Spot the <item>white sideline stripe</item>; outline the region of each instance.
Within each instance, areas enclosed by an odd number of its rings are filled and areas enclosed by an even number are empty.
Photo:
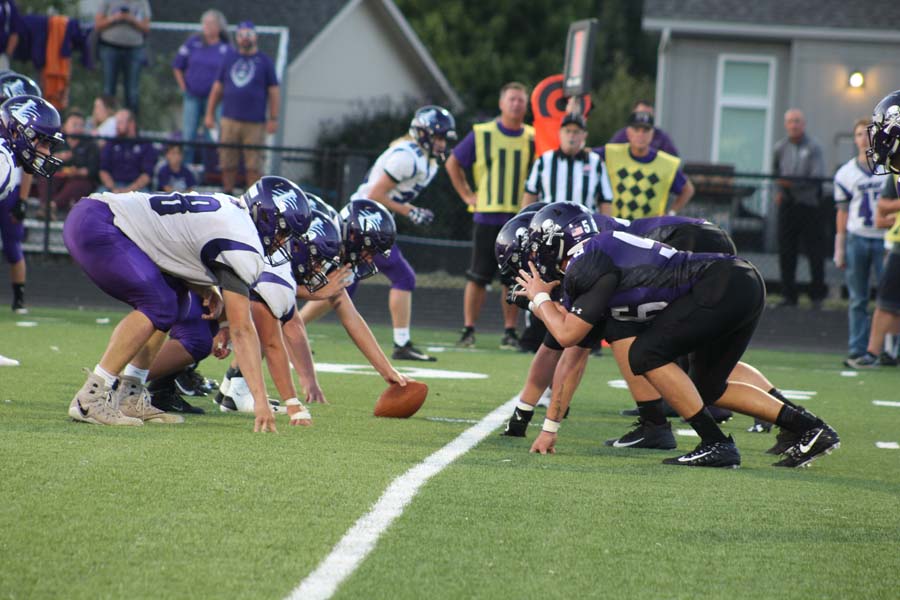
[[[900,449],[900,443],[896,442],[876,442],[876,447],[882,449]]]
[[[380,536],[403,511],[419,490],[428,480],[479,443],[506,420],[518,399],[514,397],[487,415],[452,441],[393,481],[372,508],[349,529],[324,560],[291,592],[287,598],[299,600],[313,600],[330,598],[344,580],[350,576],[374,548]]]
[[[877,406],[900,407],[900,402],[895,401],[873,400],[872,403]]]

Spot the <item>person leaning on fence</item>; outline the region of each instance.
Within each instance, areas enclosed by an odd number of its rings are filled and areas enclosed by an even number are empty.
[[[201,20],[202,33],[190,36],[179,48],[172,63],[174,77],[183,94],[182,109],[182,135],[185,142],[197,139],[197,130],[203,123],[208,98],[222,63],[228,54],[233,51],[227,35],[227,21],[220,10],[210,9],[203,13]],[[184,151],[185,164],[193,164],[195,151],[193,146],[188,144]],[[209,130],[204,127],[203,138],[209,140]]]
[[[501,114],[498,119],[476,124],[473,129],[455,148],[446,165],[447,172],[456,191],[474,215],[472,262],[466,276],[468,280],[464,291],[464,326],[458,345],[468,347],[475,344],[475,326],[485,299],[487,285],[491,283],[498,270],[494,254],[494,245],[497,235],[505,222],[517,213],[524,190],[524,181],[534,159],[534,128],[523,123],[528,103],[528,89],[521,83],[511,82],[501,87],[499,102]],[[504,286],[501,302],[505,332],[500,348],[515,349],[519,346],[516,328],[518,308],[505,302],[506,290]],[[471,168],[476,188],[472,190],[466,179],[465,170]]]
[[[674,156],[680,156],[678,150],[670,136],[663,130],[655,126],[650,142],[650,147],[654,149],[666,152]],[[638,100],[632,108],[632,112],[645,112],[655,117],[655,112],[654,105],[650,102],[646,100]],[[607,143],[624,143],[628,141],[627,127],[623,127],[616,132]]]
[[[845,281],[849,296],[848,319],[849,326],[848,349],[848,360],[858,358],[865,354],[870,330],[870,320],[867,309],[873,274],[876,285],[882,276],[885,250],[884,245],[885,229],[876,225],[876,214],[879,195],[884,185],[884,177],[874,174],[867,166],[866,151],[869,147],[867,133],[869,119],[860,119],[854,125],[854,142],[858,150],[857,155],[839,168],[834,178],[834,199],[837,204],[834,261],[837,268],[845,270]]]
[[[676,156],[655,149],[650,145],[654,135],[654,118],[650,112],[633,112],[629,117],[626,129],[628,143],[608,143],[603,147],[595,149],[605,162],[611,185],[612,200],[601,205],[601,214],[631,220],[647,217],[661,216],[665,214],[670,193],[677,195],[668,214],[675,214],[687,204],[694,195],[694,187],[681,168],[681,160]]]
[[[106,191],[117,193],[136,191],[148,191],[157,158],[157,154],[151,143],[136,141],[137,133],[137,125],[133,113],[127,109],[121,109],[116,114],[117,136],[105,144],[101,152],[100,163],[100,179]]]
[[[152,14],[148,0],[102,0],[95,16],[95,30],[99,33],[98,50],[103,67],[103,84],[104,94],[115,96],[120,74],[123,80],[125,103],[136,115],[139,111],[139,90],[140,72],[147,60],[145,51],[146,37],[149,32]]]
[[[773,173],[777,176],[785,176],[811,179],[806,181],[795,179],[777,179],[776,184],[775,202],[778,208],[778,246],[783,300],[778,306],[785,307],[796,306],[798,299],[796,280],[797,257],[802,243],[808,259],[811,279],[809,295],[813,308],[819,308],[827,293],[824,275],[824,245],[825,225],[822,221],[819,203],[821,183],[815,179],[824,177],[825,171],[822,149],[818,142],[806,134],[806,121],[802,110],[791,108],[784,115],[784,125],[787,136],[775,143]]]
[[[236,34],[238,53],[230,53],[222,64],[210,93],[206,109],[205,124],[208,129],[214,128],[216,107],[221,99],[223,105],[221,123],[220,142],[228,144],[263,145],[266,133],[274,134],[277,129],[280,106],[280,89],[272,60],[258,49],[256,32],[253,22],[243,21],[238,26]],[[231,194],[236,182],[240,151],[235,148],[221,148],[219,152],[222,175],[222,186],[225,193]],[[243,149],[243,156],[247,182],[258,180],[261,170],[261,152],[256,149]]]
[[[71,109],[67,115],[61,130],[65,136],[65,146],[54,154],[63,162],[52,179],[37,179],[38,194],[43,206],[37,217],[42,218],[46,216],[46,203],[49,197],[50,220],[56,220],[58,211],[67,212],[72,204],[94,192],[98,186],[100,151],[94,139],[82,139],[78,137],[85,134],[85,115],[77,109]]]

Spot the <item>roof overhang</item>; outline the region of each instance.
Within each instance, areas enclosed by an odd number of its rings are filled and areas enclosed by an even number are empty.
[[[786,25],[767,25],[743,23],[669,19],[648,17],[643,19],[642,24],[644,31],[663,31],[668,30],[673,34],[685,34],[706,37],[721,37],[778,40],[794,40],[798,39],[882,43],[900,43],[900,31],[877,29],[844,29],[825,27],[810,27]]]

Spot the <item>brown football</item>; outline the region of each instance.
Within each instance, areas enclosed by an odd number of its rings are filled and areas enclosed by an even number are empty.
[[[428,385],[415,381],[409,381],[405,387],[395,383],[390,385],[380,396],[374,408],[374,415],[378,417],[401,418],[409,418],[418,411],[426,399],[428,392]]]

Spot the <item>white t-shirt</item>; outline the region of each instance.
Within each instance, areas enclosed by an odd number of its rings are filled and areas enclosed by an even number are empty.
[[[835,202],[839,204],[849,203],[847,207],[848,212],[847,231],[855,235],[868,238],[880,238],[884,236],[885,230],[874,226],[877,202],[884,183],[884,177],[873,175],[866,167],[859,165],[857,159],[853,158],[843,165],[836,173],[834,179],[834,194]]]
[[[416,142],[410,141],[403,141],[391,146],[380,155],[351,199],[369,198],[368,194],[382,173],[386,173],[396,184],[389,196],[391,200],[402,203],[412,202],[429,184],[435,176],[438,170],[437,162],[426,155]]]
[[[10,194],[18,187],[21,177],[21,169],[18,165],[14,155],[9,147],[8,142],[4,139],[0,139],[0,202],[7,199]]]
[[[264,266],[263,251],[255,225],[238,199],[222,194],[202,195],[194,193],[154,193],[131,192],[123,194],[101,193],[89,196],[108,204],[115,217],[114,224],[138,246],[162,271],[193,284],[210,285],[218,283],[211,269],[215,263],[229,267],[249,287],[261,277]]]

